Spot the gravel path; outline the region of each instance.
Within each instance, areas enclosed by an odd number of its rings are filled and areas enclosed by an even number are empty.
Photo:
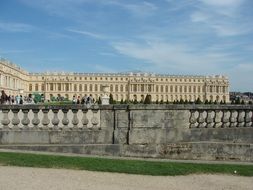
[[[135,175],[112,173],[96,172],[75,170],[57,169],[29,168],[25,167],[0,166],[0,190],[157,190],[203,190],[207,189],[216,190],[253,190],[253,177],[245,177],[222,175],[200,175],[178,176],[174,177],[168,176],[165,177],[161,176],[151,176]]]

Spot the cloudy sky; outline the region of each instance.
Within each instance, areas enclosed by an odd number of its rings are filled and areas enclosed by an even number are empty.
[[[95,72],[120,72],[137,71],[186,75],[184,74],[213,75],[220,74],[229,76],[232,91],[253,91],[253,0],[247,0],[0,0],[0,56],[10,60],[31,72],[54,71]]]

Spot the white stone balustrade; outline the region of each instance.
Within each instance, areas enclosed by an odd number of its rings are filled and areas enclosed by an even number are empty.
[[[239,127],[253,127],[253,110],[245,110],[241,109],[237,110],[222,110],[218,109],[214,110],[208,109],[207,110],[203,109],[194,109],[190,111],[189,127],[192,128],[218,128]]]
[[[101,129],[100,122],[100,111],[98,106],[93,106],[88,109],[86,106],[78,106],[74,105],[64,106],[44,106],[38,105],[16,106],[6,106],[4,105],[0,107],[0,130],[82,130],[86,129],[90,130],[95,129]]]

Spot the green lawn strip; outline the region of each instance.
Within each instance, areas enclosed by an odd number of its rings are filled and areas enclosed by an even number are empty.
[[[64,156],[44,155],[37,154],[17,153],[8,153],[4,152],[0,154],[0,165],[23,166],[30,167],[53,168],[61,168],[72,169],[85,170],[96,171],[113,172],[135,174],[149,175],[160,176],[165,176],[186,175],[196,173],[205,173],[212,174],[216,173],[223,174],[234,174],[234,171],[238,171],[236,175],[249,176],[253,176],[253,165],[241,165],[219,164],[204,164],[182,163],[163,162],[153,161],[128,160],[112,159],[101,158],[73,157]]]

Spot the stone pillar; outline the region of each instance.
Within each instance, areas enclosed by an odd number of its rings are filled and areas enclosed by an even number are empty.
[[[52,122],[53,126],[53,129],[57,129],[58,127],[58,125],[60,121],[58,117],[58,115],[59,109],[53,109],[52,112],[53,110],[54,116],[51,122]]]
[[[12,118],[13,129],[19,129],[18,124],[19,126],[20,120],[18,116],[19,109],[14,109],[12,110],[13,114],[13,120]]]
[[[42,109],[43,115],[42,121],[43,127],[43,129],[48,129],[48,125],[50,122],[49,117],[48,119],[48,115],[49,109]]]
[[[82,110],[83,114],[82,121],[81,119],[83,126],[80,128],[87,128],[87,126],[89,122],[88,117],[87,119],[87,115],[88,109],[87,108],[83,108]]]
[[[38,129],[38,126],[40,122],[40,118],[39,120],[38,115],[39,109],[32,109],[32,111],[34,114],[32,121],[33,127],[34,129]]]
[[[92,109],[93,115],[92,119],[91,117],[92,128],[96,128],[99,122],[97,115],[99,107],[98,109],[98,106],[94,106]],[[100,129],[101,129],[100,125],[99,128]]]
[[[69,120],[67,115],[68,111],[68,109],[63,109],[62,111],[64,115],[63,116],[62,123],[64,127],[64,129],[67,129],[68,128]]]
[[[73,115],[72,123],[73,125],[73,129],[78,129],[79,118],[78,120],[77,115],[78,109],[72,109]]]
[[[30,122],[29,117],[28,119],[28,114],[29,110],[27,109],[22,109],[23,115],[24,113],[23,118],[21,122],[23,124],[23,128],[20,129],[29,129],[29,126],[28,126]]]
[[[10,120],[8,116],[8,114],[10,110],[8,109],[4,109],[3,111],[2,109],[3,117],[3,118],[1,122],[3,126],[3,129],[6,129],[4,130],[9,129],[9,126],[8,126],[10,122]]]

